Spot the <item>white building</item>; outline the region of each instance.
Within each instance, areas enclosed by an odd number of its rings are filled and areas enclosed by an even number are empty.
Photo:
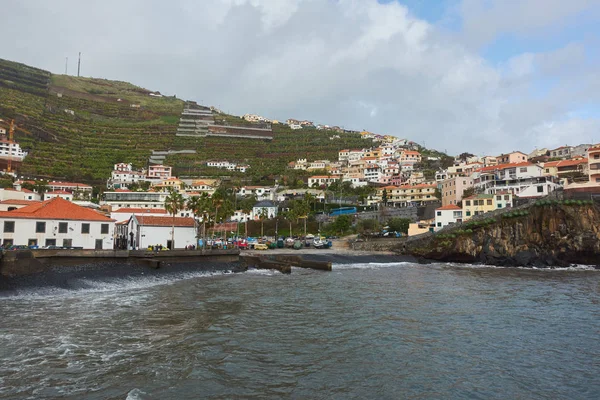
[[[132,208],[128,207],[126,208],[121,208],[111,211],[110,217],[117,221],[125,221],[130,219],[134,215],[139,214],[143,214],[146,216],[160,216],[164,217],[169,215],[165,209],[143,208]]]
[[[121,232],[121,235],[126,235],[129,241],[129,247],[133,245],[137,248],[143,249],[155,245],[161,245],[166,248],[173,249],[182,249],[190,245],[197,246],[197,226],[194,218],[189,218],[157,216],[148,216],[144,214],[134,214],[127,223],[127,232]],[[172,234],[174,231],[174,246],[172,242]]]
[[[322,176],[312,176],[308,178],[308,187],[311,188],[316,184],[320,186],[323,185],[329,185],[334,182],[340,180],[341,177],[339,175],[335,175],[329,176],[324,175]]]
[[[40,203],[40,201],[34,200],[9,199],[8,200],[4,200],[0,201],[0,211],[11,211],[16,209],[23,208],[30,205]]]
[[[509,192],[515,196],[524,197],[542,197],[547,195],[557,189],[560,185],[554,183],[551,177],[543,176],[543,167],[526,162],[512,164],[503,164],[495,166],[491,166],[478,169],[473,175],[473,184],[477,191],[487,194],[495,194],[499,192]]]
[[[462,209],[456,205],[451,204],[446,206],[440,207],[435,210],[435,231],[439,230],[448,225],[462,222]]]
[[[50,191],[66,191],[74,194],[78,193],[81,195],[78,197],[91,197],[93,189],[92,186],[81,183],[68,182],[58,181],[52,181],[47,183],[47,185],[50,189]]]
[[[275,191],[271,187],[257,186],[245,186],[240,188],[237,194],[238,196],[242,197],[255,195],[258,200],[273,200],[273,195]]]
[[[166,197],[170,194],[167,192],[135,192],[124,190],[118,190],[110,192],[105,192],[102,204],[111,206],[113,208],[123,208],[130,207],[128,208],[159,209],[164,208],[164,204]]]
[[[268,219],[275,218],[278,213],[278,207],[273,203],[269,201],[260,201],[254,205],[251,216],[252,220],[258,220],[262,217]]]
[[[81,207],[59,197],[10,211],[0,212],[0,227],[2,227],[2,242],[4,246],[12,245],[51,246],[71,247],[87,249],[113,249],[113,242],[114,220],[93,210]]]
[[[56,197],[59,197],[65,200],[69,201],[73,201],[73,194],[69,192],[62,190],[55,190],[57,191],[52,191],[44,193],[43,198],[44,201],[49,200]]]

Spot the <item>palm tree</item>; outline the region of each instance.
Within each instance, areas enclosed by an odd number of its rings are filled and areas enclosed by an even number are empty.
[[[175,249],[174,236],[174,231],[175,219],[178,212],[184,208],[185,204],[185,200],[182,195],[178,192],[174,191],[173,189],[169,189],[170,193],[165,200],[165,207],[166,211],[173,215],[172,220],[171,245],[171,249]]]

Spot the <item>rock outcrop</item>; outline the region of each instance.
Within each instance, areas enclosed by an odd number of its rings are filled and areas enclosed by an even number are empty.
[[[600,208],[591,202],[569,201],[541,201],[525,210],[510,212],[496,217],[465,224],[442,234],[431,235],[415,240],[399,243],[393,250],[399,253],[434,260],[450,262],[470,262],[504,266],[566,266],[574,264],[600,265]]]

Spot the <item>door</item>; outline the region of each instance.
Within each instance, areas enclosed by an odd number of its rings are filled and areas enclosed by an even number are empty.
[[[95,244],[95,249],[97,250],[101,250],[103,247],[103,240],[101,239],[96,239]]]
[[[167,247],[169,250],[173,250],[173,242],[171,240],[167,240]]]

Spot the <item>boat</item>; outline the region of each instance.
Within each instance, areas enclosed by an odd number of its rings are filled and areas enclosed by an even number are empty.
[[[317,249],[325,249],[330,248],[332,244],[331,241],[326,240],[326,238],[320,237],[316,238],[315,238],[313,242],[313,247]]]

